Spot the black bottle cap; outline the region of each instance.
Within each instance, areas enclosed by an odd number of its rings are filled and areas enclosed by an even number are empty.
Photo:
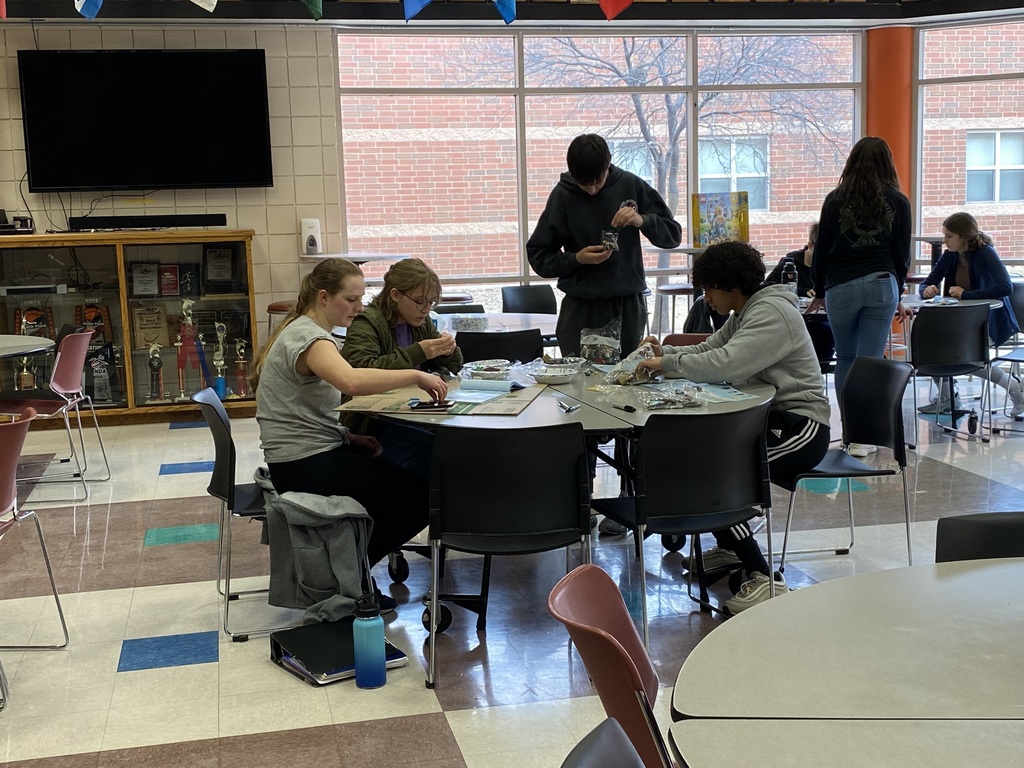
[[[356,618],[373,618],[380,615],[380,610],[376,595],[369,593],[361,596],[356,602],[354,614]]]

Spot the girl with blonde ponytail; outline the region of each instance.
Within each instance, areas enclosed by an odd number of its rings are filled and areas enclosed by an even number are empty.
[[[362,300],[366,287],[359,267],[343,259],[324,259],[304,278],[296,305],[254,359],[252,382],[256,393],[258,422],[263,451],[275,489],[280,493],[295,491],[327,496],[349,496],[363,505],[374,522],[367,554],[372,565],[402,545],[428,524],[428,482],[381,456],[381,447],[375,438],[358,435],[340,424],[335,410],[344,395],[374,394],[415,384],[433,399],[443,399],[448,391],[443,378],[417,369],[399,370],[356,369],[343,359],[330,329],[336,326],[347,327],[363,310]],[[381,608],[394,610],[394,601],[384,597]]]

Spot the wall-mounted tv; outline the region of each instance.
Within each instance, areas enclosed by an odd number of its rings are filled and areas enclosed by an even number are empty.
[[[19,50],[18,57],[29,188],[33,192],[249,187],[273,186],[265,53],[259,50]]]

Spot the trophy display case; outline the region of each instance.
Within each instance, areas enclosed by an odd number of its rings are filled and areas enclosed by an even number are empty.
[[[189,395],[210,385],[229,407],[252,400],[247,381],[253,343],[254,301],[251,276],[252,230],[205,230],[128,231],[6,236],[0,240],[0,333],[44,336],[55,341],[63,328],[84,327],[95,331],[82,379],[97,408],[120,413],[170,411],[193,407]],[[0,359],[0,390],[46,389],[55,354],[51,353]]]
[[[128,391],[123,362],[123,318],[121,308],[117,248],[112,244],[80,245],[51,243],[46,247],[31,247],[22,244],[33,236],[12,236],[0,241],[0,333],[44,337],[56,342],[62,330],[83,327],[95,330],[84,372],[85,393],[91,396],[97,408],[124,408],[128,406]],[[47,390],[55,356],[55,347],[48,352],[0,360],[0,387],[5,391]]]

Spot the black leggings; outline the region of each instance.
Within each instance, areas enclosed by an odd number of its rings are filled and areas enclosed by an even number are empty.
[[[272,481],[278,493],[303,492],[326,496],[348,496],[362,504],[374,521],[368,548],[368,555],[371,566],[398,549],[428,525],[429,489],[427,480],[383,458],[370,458],[344,445],[337,448],[295,461],[280,463],[268,463]]]

